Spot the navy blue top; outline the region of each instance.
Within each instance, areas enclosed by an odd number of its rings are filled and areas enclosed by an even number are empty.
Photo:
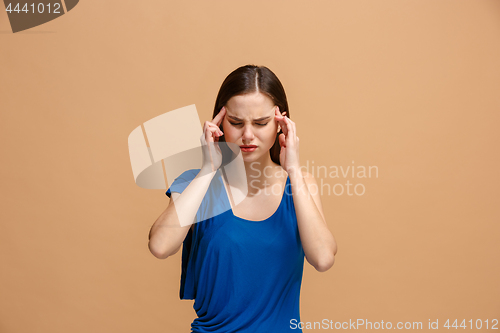
[[[190,229],[183,243],[182,256],[182,268],[180,288],[180,299],[195,299],[193,307],[198,317],[191,324],[192,332],[239,332],[243,333],[258,332],[303,332],[295,324],[292,329],[291,322],[300,323],[300,292],[304,261],[304,254],[299,235],[290,182],[288,177],[280,205],[273,215],[263,221],[252,221],[235,216],[232,211],[219,169],[215,175],[197,213],[197,221],[202,221],[194,224],[194,230]],[[170,198],[171,191],[181,193],[198,173],[200,169],[194,169],[183,172],[172,184],[166,193]],[[202,218],[208,211],[212,217]],[[212,214],[218,210],[221,214]]]

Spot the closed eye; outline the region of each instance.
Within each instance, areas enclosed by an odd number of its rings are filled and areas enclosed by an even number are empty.
[[[236,126],[242,125],[242,123],[237,123],[229,122],[231,125]],[[268,124],[268,122],[264,123],[256,123],[256,125],[260,126],[264,126]]]

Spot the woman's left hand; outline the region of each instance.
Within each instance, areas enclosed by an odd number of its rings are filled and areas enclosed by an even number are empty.
[[[281,147],[280,154],[280,164],[289,175],[291,172],[300,170],[299,153],[299,139],[296,134],[296,127],[295,123],[286,116],[284,111],[282,116],[279,111],[279,107],[276,107],[275,112],[275,118],[279,125],[280,125],[283,132],[279,137],[279,143]]]

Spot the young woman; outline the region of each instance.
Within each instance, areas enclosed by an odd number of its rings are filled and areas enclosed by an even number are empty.
[[[216,101],[212,121],[205,121],[201,140],[204,148],[202,169],[187,170],[172,183],[166,194],[172,199],[166,209],[155,222],[150,231],[149,248],[155,257],[164,259],[178,252],[183,244],[180,299],[195,299],[193,306],[198,316],[191,325],[192,332],[301,332],[294,323],[300,322],[299,304],[304,258],[318,271],[323,272],[332,267],[337,249],[336,242],[325,221],[316,180],[309,174],[301,170],[299,163],[299,140],[295,123],[291,121],[284,89],[276,75],[266,67],[247,65],[237,69],[227,76],[220,89]],[[221,170],[227,155],[242,154],[248,193],[243,200],[236,205],[230,193],[230,184]],[[220,213],[202,217],[208,211],[215,211]],[[230,149],[221,149],[224,141]]]

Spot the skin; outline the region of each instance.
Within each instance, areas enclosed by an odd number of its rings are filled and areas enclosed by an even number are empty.
[[[150,231],[148,247],[154,256],[161,259],[167,258],[179,251],[190,227],[188,223],[193,219],[212,178],[221,164],[221,152],[216,143],[223,134],[226,140],[239,146],[245,144],[258,146],[254,152],[242,152],[247,174],[248,196],[236,206],[231,202],[234,214],[245,219],[257,221],[268,218],[275,212],[281,200],[287,175],[290,179],[299,232],[306,259],[317,271],[324,272],[333,265],[337,248],[336,242],[326,223],[316,180],[309,173],[301,171],[299,163],[299,142],[295,123],[281,114],[270,98],[260,92],[232,97],[213,120],[204,123],[201,141],[203,145],[203,165],[199,173],[182,193],[172,192],[171,200],[167,208],[154,223]],[[271,160],[269,150],[273,145],[279,125],[283,131],[279,138],[280,148],[280,166]],[[223,122],[226,133],[222,133],[219,127]],[[268,190],[273,189],[276,184],[280,187],[280,191]],[[277,172],[265,173],[270,169]],[[263,117],[267,119],[256,120]],[[257,183],[251,184],[255,179]]]
[[[249,192],[247,197],[236,206],[231,202],[234,214],[243,218],[257,221],[266,219],[274,213],[279,205],[283,193],[287,175],[290,180],[300,236],[306,259],[317,271],[324,272],[333,265],[337,248],[336,241],[327,226],[322,207],[317,182],[311,174],[301,171],[299,161],[299,139],[297,135],[296,124],[284,115],[280,114],[279,109],[270,98],[259,92],[242,95],[233,96],[222,109],[212,122],[206,122],[204,127],[205,139],[209,142],[217,142],[219,137],[225,134],[225,141],[239,145],[254,145],[258,147],[252,152],[242,152],[243,159],[245,164]],[[281,148],[280,155],[281,166],[272,161],[269,152],[274,142],[279,125],[283,131],[279,138]],[[275,191],[276,185],[281,186],[281,191]],[[224,133],[218,128],[222,122]],[[258,206],[259,210],[254,209]]]
[[[248,180],[257,178],[258,172],[254,169],[275,168],[277,171],[279,166],[270,159],[269,151],[274,143],[278,127],[278,123],[275,118],[277,108],[269,97],[261,93],[250,94],[234,96],[229,100],[224,108],[226,113],[222,122],[225,133],[224,133],[226,142],[234,143],[239,146],[242,145],[257,145],[256,151],[250,152],[242,152],[243,161],[244,161]],[[261,176],[258,179],[263,181],[264,176],[261,172]]]

